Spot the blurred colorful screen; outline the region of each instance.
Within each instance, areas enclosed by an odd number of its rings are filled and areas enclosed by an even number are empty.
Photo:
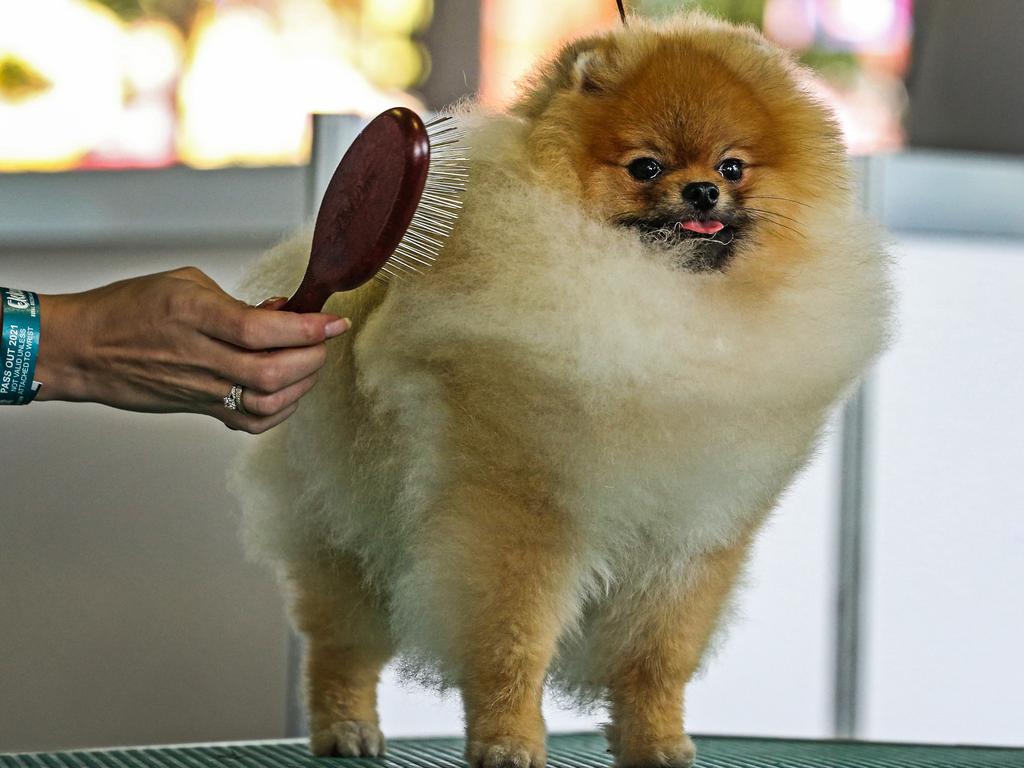
[[[308,157],[310,114],[317,111],[371,113],[399,103],[416,104],[405,92],[424,78],[430,62],[416,35],[430,23],[431,0],[262,0],[206,2],[199,0],[0,0],[0,170],[52,170],[107,167],[151,167],[182,163],[198,167],[300,163]]]

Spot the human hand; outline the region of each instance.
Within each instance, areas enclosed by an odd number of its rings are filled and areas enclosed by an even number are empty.
[[[231,297],[201,270],[191,267],[129,279],[79,294],[41,295],[41,336],[35,378],[43,383],[37,400],[92,401],[131,411],[200,413],[215,417],[231,428],[258,434],[282,422],[297,409],[299,399],[311,389],[326,358],[325,341],[347,331],[350,321],[323,313],[299,314],[271,311],[284,304],[283,298],[254,308]],[[242,411],[229,410],[222,402],[234,383],[243,386]]]

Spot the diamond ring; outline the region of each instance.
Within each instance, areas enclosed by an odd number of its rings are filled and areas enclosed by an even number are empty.
[[[231,387],[229,394],[223,398],[223,404],[227,409],[240,412],[244,414],[245,412],[242,402],[243,388],[236,384]]]

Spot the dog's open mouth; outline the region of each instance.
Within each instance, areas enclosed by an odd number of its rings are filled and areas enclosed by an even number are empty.
[[[674,249],[678,245],[679,266],[691,271],[723,270],[732,255],[732,247],[740,231],[738,223],[716,219],[679,219],[675,218],[647,219],[629,217],[619,220],[620,225],[637,230],[644,241]]]
[[[676,234],[681,237],[696,238],[724,246],[729,246],[737,234],[734,226],[714,219],[706,220],[689,219],[676,222],[674,228]]]

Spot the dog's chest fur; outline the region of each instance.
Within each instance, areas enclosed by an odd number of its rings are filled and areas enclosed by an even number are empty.
[[[828,235],[806,269],[772,294],[750,296],[721,274],[692,274],[672,268],[670,260],[639,243],[631,233],[591,220],[583,211],[522,179],[517,127],[500,122],[484,128],[480,148],[487,160],[476,172],[488,176],[472,184],[460,224],[439,265],[427,277],[392,291],[364,327],[353,351],[361,388],[383,409],[398,413],[408,438],[406,457],[432,457],[433,471],[409,471],[418,477],[457,472],[456,464],[473,465],[473,451],[486,455],[467,475],[510,472],[533,478],[581,528],[585,548],[603,562],[629,550],[631,541],[651,538],[670,558],[725,545],[752,517],[765,512],[807,457],[832,403],[881,344],[885,319],[884,266],[875,242],[857,215],[821,222]]]

